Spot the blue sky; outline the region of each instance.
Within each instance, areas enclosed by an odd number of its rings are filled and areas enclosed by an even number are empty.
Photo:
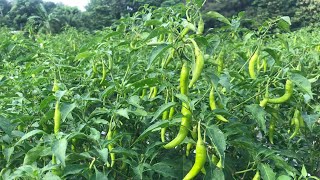
[[[57,3],[59,3],[59,2],[69,6],[76,7],[77,7],[81,10],[83,11],[85,10],[85,6],[89,3],[90,0],[43,0],[45,1],[49,1]]]

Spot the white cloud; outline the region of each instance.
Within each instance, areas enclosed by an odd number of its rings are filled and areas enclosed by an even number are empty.
[[[68,6],[74,7],[78,7],[79,9],[83,11],[85,10],[85,6],[89,3],[90,0],[43,0],[46,1],[50,1],[56,3],[60,3],[64,4]]]

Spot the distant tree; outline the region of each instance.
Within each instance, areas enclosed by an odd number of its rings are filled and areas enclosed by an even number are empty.
[[[8,1],[4,0],[0,0],[0,26],[2,26],[7,25],[7,21],[6,14],[10,11],[11,7],[11,5]]]
[[[153,6],[160,7],[162,3],[171,1],[173,0],[136,0],[132,2],[130,6],[132,7],[133,11],[134,12],[138,11],[140,7],[146,4],[151,5],[149,6]]]
[[[161,5],[163,7],[169,7],[175,5],[182,2],[180,1],[182,0],[166,0],[162,2]]]
[[[74,27],[78,29],[83,28],[83,14],[78,8],[61,5],[60,5],[56,7],[52,13],[59,21],[60,22],[56,22],[56,26],[55,27],[57,28],[56,31],[61,31],[63,27],[69,26]]]
[[[27,22],[29,17],[32,16],[37,16],[39,5],[43,3],[42,0],[15,0],[12,7],[8,13],[7,16],[9,22],[11,26],[17,29],[22,29],[25,25]]]
[[[52,13],[54,9],[58,6],[57,4],[53,2],[47,1],[48,2],[43,2],[43,5],[47,12],[47,13],[51,14],[49,13]]]
[[[11,4],[6,0],[0,0],[0,17],[4,17],[8,12],[8,10],[9,12],[11,8]]]
[[[225,1],[217,0],[207,0],[206,3],[203,8],[204,10],[204,12],[209,11],[216,11],[224,15],[224,16],[231,17],[232,15],[236,15],[238,12],[246,10],[247,7],[250,6],[253,0],[223,0]]]
[[[315,26],[319,27],[320,25],[319,18],[320,20],[320,1],[318,0],[299,0],[299,1],[297,4],[297,8],[299,8],[295,11],[295,15],[293,19],[292,20],[295,24],[295,25],[299,27],[304,26]]]
[[[37,28],[39,32],[43,32],[47,34],[51,34],[53,30],[53,25],[54,23],[59,21],[59,19],[55,17],[56,16],[52,13],[48,13],[43,4],[41,2],[38,7],[38,15],[31,16],[28,18],[29,22],[34,24]]]
[[[86,17],[87,23],[90,23],[91,28],[94,29],[102,29],[103,27],[111,25],[112,23],[115,19],[119,19],[123,13],[127,13],[129,11],[128,6],[128,1],[124,0],[91,0],[87,7],[86,8],[87,12],[86,13]]]
[[[249,8],[247,8],[247,11],[250,16],[261,22],[269,18],[271,18],[279,16],[288,16],[293,17],[297,8],[296,6],[297,0],[254,0]]]
[[[87,12],[85,12],[84,17],[86,23],[90,23],[91,30],[92,29],[101,29],[104,27],[109,26],[116,20],[121,18],[121,17],[125,15],[132,14],[137,11],[138,11],[140,7],[146,4],[149,4],[150,6],[154,6],[158,7],[163,6],[171,6],[180,2],[182,1],[177,0],[136,0],[132,1],[122,0],[90,0],[90,2],[87,6],[86,8]]]

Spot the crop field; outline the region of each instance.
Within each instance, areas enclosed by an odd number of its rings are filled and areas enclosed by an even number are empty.
[[[118,20],[111,26],[92,33],[69,28],[58,34],[50,34],[27,32],[13,32],[3,27],[0,31],[0,179],[42,179],[46,180],[67,179],[122,179],[126,180],[183,179],[229,180],[234,179],[292,180],[319,179],[320,175],[320,33],[319,29],[305,28],[291,32],[287,30],[291,24],[290,18],[286,16],[270,19],[256,28],[245,27],[241,12],[230,19],[214,11],[207,12],[205,17],[217,21],[217,27],[207,29],[200,9],[202,4],[190,3],[164,8],[144,7],[130,17]]]

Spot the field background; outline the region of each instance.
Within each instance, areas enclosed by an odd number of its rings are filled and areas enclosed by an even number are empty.
[[[113,1],[91,0],[85,12],[70,7],[36,0],[18,0],[11,2],[0,0],[0,122],[0,179],[182,179],[189,171],[195,162],[198,133],[202,136],[206,152],[204,165],[194,179],[261,179],[265,180],[320,179],[320,108],[319,99],[320,84],[319,77],[320,35],[318,20],[320,5],[319,1],[205,1],[197,0],[180,3],[176,1]],[[200,54],[204,61],[199,79],[185,93],[181,92],[180,75],[183,63],[190,69],[189,80],[195,75]],[[293,83],[293,93],[286,101],[278,104],[268,103],[262,107],[261,102],[265,98],[273,99],[288,93],[287,81]],[[175,138],[181,128],[187,128],[187,135],[175,148],[167,149],[162,147]],[[182,109],[186,107],[191,114],[190,125],[185,126],[180,123],[186,116]],[[214,93],[216,108],[210,107],[209,95]],[[252,59],[257,51],[257,58],[252,67]],[[223,116],[229,122],[222,122],[219,116]],[[196,129],[200,123],[200,132]]]

